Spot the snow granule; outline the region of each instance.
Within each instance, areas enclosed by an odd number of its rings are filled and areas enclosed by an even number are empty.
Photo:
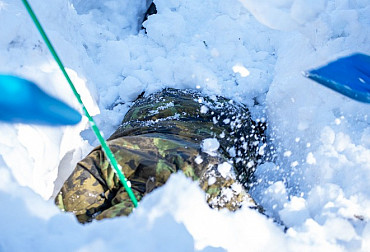
[[[219,149],[220,145],[217,139],[215,138],[207,138],[209,139],[204,139],[201,146],[203,152],[204,152],[212,156],[216,156],[217,154],[217,150]]]
[[[217,168],[219,173],[220,173],[222,177],[226,178],[231,176],[231,173],[232,165],[227,162],[223,162],[225,163],[219,164]]]
[[[195,158],[194,162],[195,161],[197,164],[201,164],[203,161],[202,157],[199,155]]]
[[[209,108],[207,106],[203,105],[202,105],[200,109],[200,111],[202,114],[206,114],[209,110]]]
[[[213,176],[212,176],[208,178],[208,185],[212,185],[218,180]]]

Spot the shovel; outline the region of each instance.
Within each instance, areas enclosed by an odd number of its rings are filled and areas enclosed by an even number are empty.
[[[0,121],[15,123],[37,124],[53,126],[77,124],[81,119],[81,114],[63,102],[49,95],[43,91],[35,84],[27,80],[15,76],[7,75],[0,75]]]
[[[344,95],[361,102],[370,103],[370,56],[363,54],[357,53],[352,55],[338,59],[322,67],[305,72],[304,75],[309,78]]]

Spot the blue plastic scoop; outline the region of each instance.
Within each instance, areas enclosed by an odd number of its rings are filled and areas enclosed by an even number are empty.
[[[305,76],[319,83],[336,91],[353,99],[370,104],[370,56],[358,53],[334,61],[320,68],[311,70],[305,73]]]
[[[80,113],[63,102],[49,95],[43,91],[35,84],[27,80],[17,77],[9,75],[0,75],[0,121],[3,121],[13,123],[20,123],[37,124],[57,126],[60,125],[70,125],[77,124],[81,119]]]

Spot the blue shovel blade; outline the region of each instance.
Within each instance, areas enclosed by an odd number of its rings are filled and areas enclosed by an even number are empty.
[[[305,72],[306,77],[311,79],[344,95],[356,100],[367,103],[370,103],[370,56],[363,54],[357,53],[334,61],[325,66]]]
[[[0,75],[0,121],[3,121],[13,123],[19,123],[36,124],[56,126],[61,125],[70,125],[77,124],[81,119],[80,113],[61,101],[49,95],[43,91],[35,84],[27,80],[8,75]]]

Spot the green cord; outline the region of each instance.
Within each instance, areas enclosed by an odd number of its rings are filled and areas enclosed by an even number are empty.
[[[71,88],[78,101],[82,107],[84,113],[88,119],[93,130],[98,139],[101,144],[102,148],[108,159],[111,165],[115,170],[126,191],[128,194],[135,207],[137,207],[138,203],[136,198],[132,190],[128,184],[127,185],[127,180],[119,167],[120,167],[102,135],[95,122],[88,112],[82,101],[80,96],[68,75],[61,61],[53,47],[45,32],[32,9],[27,0],[22,0],[23,3],[41,35],[51,53],[59,66]]]

